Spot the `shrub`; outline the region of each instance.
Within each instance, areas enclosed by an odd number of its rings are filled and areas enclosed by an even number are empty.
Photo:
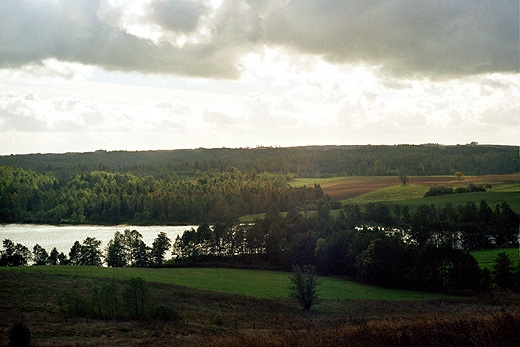
[[[25,324],[21,323],[14,323],[9,332],[8,336],[9,342],[8,347],[25,347],[30,346],[31,333],[29,329]]]
[[[155,320],[168,321],[178,321],[180,320],[180,316],[178,312],[178,311],[171,307],[163,304],[159,304],[152,309],[151,314],[151,318]]]
[[[123,293],[123,301],[125,305],[128,309],[131,319],[144,319],[146,315],[146,309],[148,305],[150,298],[150,294],[147,282],[142,278],[131,278],[125,286]]]
[[[435,187],[431,187],[424,197],[428,197],[446,195],[453,194],[454,192],[453,188],[449,188],[442,186],[439,186]]]
[[[222,326],[224,324],[224,320],[222,316],[217,314],[212,318],[211,323],[215,325]]]
[[[494,270],[492,274],[494,283],[501,289],[505,290],[510,289],[515,289],[515,275],[513,263],[508,255],[504,251],[497,254],[496,262],[494,266]]]
[[[299,302],[303,309],[310,310],[311,306],[317,301],[317,287],[319,283],[316,277],[314,267],[311,265],[305,265],[302,270],[298,265],[293,267],[293,274],[291,277],[291,282],[292,284],[290,288],[291,292],[290,296],[295,299]]]

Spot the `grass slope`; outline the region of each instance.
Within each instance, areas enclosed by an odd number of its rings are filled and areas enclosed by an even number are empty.
[[[429,188],[423,185],[415,184],[404,185],[400,184],[398,185],[394,185],[375,190],[350,199],[342,200],[342,203],[351,204],[366,204],[372,202],[389,202],[421,198],[425,195]]]
[[[290,274],[282,272],[254,270],[216,268],[165,268],[161,269],[143,268],[111,268],[72,266],[30,266],[27,267],[0,268],[0,271],[7,271],[42,274],[51,274],[56,275],[109,278],[124,280],[133,277],[141,277],[148,282],[177,285],[211,291],[250,296],[260,298],[285,298],[289,297]],[[390,300],[406,300],[410,301],[425,300],[445,297],[447,296],[439,294],[387,289],[365,285],[345,280],[325,277],[320,277],[321,283],[319,297],[323,299],[358,299],[377,300],[381,299]]]

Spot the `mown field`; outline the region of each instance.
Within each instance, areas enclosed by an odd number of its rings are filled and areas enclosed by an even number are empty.
[[[520,296],[511,294],[462,297],[447,297],[424,294],[420,300],[418,296],[366,287],[352,286],[344,281],[323,279],[321,299],[310,311],[304,311],[280,289],[288,285],[286,273],[209,269],[119,269],[68,267],[64,270],[47,267],[27,267],[12,269],[1,269],[0,275],[0,346],[7,346],[7,335],[12,323],[22,320],[30,330],[33,346],[306,346],[389,346],[410,345],[433,346],[441,345],[462,346],[488,346],[517,345],[520,341]],[[123,286],[129,276],[145,276],[148,282],[154,305],[158,303],[172,307],[180,317],[173,321],[148,320],[142,321],[89,319],[85,317],[67,317],[58,307],[58,297],[64,292],[76,292],[88,297],[96,286],[111,281]],[[211,283],[217,281],[232,283],[241,292],[254,293],[253,288],[262,282],[277,283],[280,287],[274,298],[230,293],[234,291],[217,286],[218,291],[197,289],[193,281],[196,279],[206,287],[215,285]],[[180,282],[183,276],[193,284],[191,288],[170,283]]]

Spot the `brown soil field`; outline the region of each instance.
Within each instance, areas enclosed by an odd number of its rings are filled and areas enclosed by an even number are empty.
[[[328,180],[323,182],[319,182],[325,194],[329,195],[335,200],[342,200],[351,198],[373,191],[390,186],[401,184],[399,178],[395,176],[381,176],[379,177],[357,177],[353,178],[349,177]],[[520,174],[512,174],[508,175],[494,175],[472,176],[466,176],[460,180],[453,176],[409,176],[409,184],[417,184],[427,186],[437,186],[441,185],[454,188],[459,187],[466,187],[470,184],[489,184],[494,185],[507,183],[516,184],[520,184]]]

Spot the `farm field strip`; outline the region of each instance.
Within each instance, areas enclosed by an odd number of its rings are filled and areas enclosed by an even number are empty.
[[[110,268],[75,266],[31,266],[26,267],[0,268],[0,271],[12,271],[70,276],[110,278],[124,280],[134,277],[140,277],[149,282],[177,285],[204,290],[263,298],[288,298],[290,291],[290,273],[271,271],[216,268],[165,268],[161,269],[143,268]],[[426,300],[447,297],[441,294],[399,290],[381,288],[335,278],[319,277],[321,284],[319,288],[319,295],[320,299],[344,300],[349,299],[372,300],[400,300],[411,301]]]
[[[412,211],[421,204],[433,204],[437,206],[442,206],[448,203],[456,205],[464,204],[469,201],[479,204],[481,200],[486,200],[489,206],[493,206],[498,203],[507,202],[515,212],[520,213],[520,173],[515,174],[499,175],[466,176],[460,180],[453,176],[410,176],[408,184],[403,185],[397,176],[373,176],[367,177],[363,176],[295,179],[290,184],[295,187],[306,185],[320,184],[325,194],[331,195],[332,199],[347,204],[361,204],[381,202],[398,202],[403,205],[409,205]],[[457,194],[424,198],[424,196],[430,187],[441,185],[454,188],[461,187],[466,187],[471,184],[487,186],[488,191],[484,192]]]
[[[348,176],[346,177],[314,178],[301,178],[295,179],[290,183],[292,187],[308,186],[319,184],[325,193],[329,195],[336,200],[344,200],[374,191],[392,186],[401,185],[399,177],[395,176]],[[453,176],[409,176],[409,185],[420,185],[428,188],[432,186],[443,185],[449,187],[466,187],[470,184],[483,185],[489,184],[492,186],[491,190],[510,191],[520,192],[520,174],[510,174],[508,175],[497,175],[465,176],[461,181]]]

